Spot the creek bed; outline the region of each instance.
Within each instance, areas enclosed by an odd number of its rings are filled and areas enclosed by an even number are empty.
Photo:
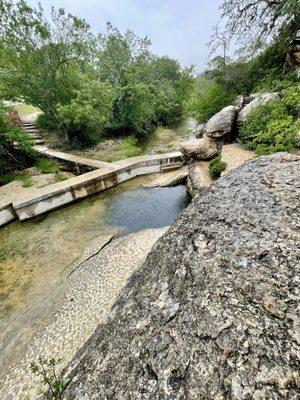
[[[72,263],[79,259],[84,249],[97,237],[117,230],[117,235],[121,236],[144,229],[168,226],[188,204],[188,198],[185,186],[181,185],[170,188],[142,188],[141,185],[150,183],[153,178],[149,176],[140,177],[98,194],[53,212],[43,217],[25,222],[16,222],[0,229],[0,348],[0,361],[2,352],[9,344],[13,335],[19,335],[18,329],[25,329],[17,322],[22,314],[49,293],[63,281]],[[29,337],[33,333],[28,320]],[[49,314],[56,307],[49,305]],[[38,321],[38,326],[44,321]],[[33,314],[33,319],[38,320]],[[43,315],[45,320],[48,315]]]

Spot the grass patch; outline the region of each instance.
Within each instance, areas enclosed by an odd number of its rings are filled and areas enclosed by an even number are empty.
[[[55,178],[56,181],[59,182],[63,181],[68,179],[66,176],[61,173],[56,173]]]
[[[39,111],[39,109],[31,105],[23,104],[22,105],[18,105],[13,107],[18,113],[21,118],[25,117],[31,114]]]
[[[221,156],[216,157],[210,161],[209,166],[209,174],[211,178],[211,179],[215,180],[219,178],[220,176],[222,171],[224,171],[227,167],[227,163],[226,163],[222,161]]]
[[[26,173],[9,173],[0,177],[0,185],[5,185],[10,183],[14,181],[21,181],[24,188],[33,186],[34,184],[34,182],[30,176]]]
[[[132,136],[130,136],[123,139],[123,143],[116,147],[111,154],[110,154],[105,157],[105,161],[110,162],[116,161],[122,159],[133,157],[137,156],[142,155],[142,150],[137,145],[137,139]]]
[[[49,173],[58,173],[60,169],[59,164],[54,161],[50,159],[45,158],[41,158],[36,161],[35,166],[38,169],[44,174]]]
[[[30,187],[34,185],[34,181],[32,179],[29,175],[19,175],[17,178],[17,180],[21,181],[24,188]]]

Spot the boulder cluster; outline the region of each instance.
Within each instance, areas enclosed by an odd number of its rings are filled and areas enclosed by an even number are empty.
[[[198,161],[205,161],[213,159],[221,153],[222,147],[222,143],[234,140],[237,136],[239,131],[245,122],[250,112],[257,107],[264,104],[278,100],[280,96],[276,93],[257,93],[245,98],[242,96],[238,96],[232,105],[226,107],[212,117],[206,124],[198,125],[194,133],[196,137],[202,136],[201,138],[191,140],[181,143],[180,151],[182,152],[185,161],[189,164]]]

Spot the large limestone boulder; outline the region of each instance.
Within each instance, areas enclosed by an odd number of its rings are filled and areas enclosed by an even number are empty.
[[[207,136],[215,139],[222,138],[228,135],[233,132],[237,114],[237,107],[231,105],[224,108],[210,119],[205,126],[204,131]]]
[[[253,100],[241,110],[238,116],[237,121],[238,126],[241,128],[245,122],[250,112],[259,106],[267,104],[273,102],[278,101],[280,98],[278,94],[279,93],[266,93],[260,94],[256,93],[249,96],[254,99]]]
[[[133,274],[119,296],[105,322],[97,328],[94,334],[70,365],[74,368],[64,397],[71,395],[76,399],[143,399],[147,400],[252,399],[297,399],[299,392],[299,369],[297,363],[297,352],[299,353],[299,318],[296,311],[299,300],[299,219],[300,201],[298,181],[300,157],[283,153],[273,156],[255,158],[220,179],[195,199],[158,242],[142,267]]]
[[[189,140],[180,144],[180,151],[182,152],[184,160],[187,162],[198,160],[198,161],[203,160],[209,160],[215,157],[221,153],[222,144],[217,142],[210,138],[206,136],[202,137],[204,138],[198,139]]]
[[[191,164],[188,168],[188,175],[186,183],[187,190],[191,197],[195,196],[200,192],[210,187],[213,182],[209,175],[209,170],[207,162],[202,161],[194,164]]]

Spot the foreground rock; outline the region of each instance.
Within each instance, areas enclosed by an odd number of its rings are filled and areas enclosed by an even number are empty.
[[[212,159],[221,153],[222,144],[217,142],[210,138],[206,136],[200,139],[189,140],[180,144],[180,151],[182,152],[184,160],[187,162],[195,161],[208,160]]]
[[[297,263],[299,232],[299,184],[297,185],[300,157],[286,154],[279,154],[272,157],[261,157],[250,161],[216,182],[211,188],[196,198],[186,211],[182,214],[150,253],[144,265],[133,274],[111,311],[105,323],[99,327],[72,363],[75,367],[65,396],[72,394],[75,399],[151,399],[155,400],[214,399],[296,399],[299,393],[299,370],[297,364],[297,350],[299,353],[299,320],[296,314],[299,285],[299,267]]]
[[[216,114],[209,120],[205,126],[204,131],[207,136],[213,139],[223,138],[233,133],[235,127],[235,123],[237,114],[237,107],[233,105],[226,107]]]
[[[241,110],[238,116],[237,121],[238,127],[241,128],[246,121],[247,118],[250,112],[256,108],[262,105],[265,105],[272,102],[278,101],[280,98],[278,94],[276,93],[258,93],[257,94],[253,94],[249,97],[253,98],[253,100]]]

